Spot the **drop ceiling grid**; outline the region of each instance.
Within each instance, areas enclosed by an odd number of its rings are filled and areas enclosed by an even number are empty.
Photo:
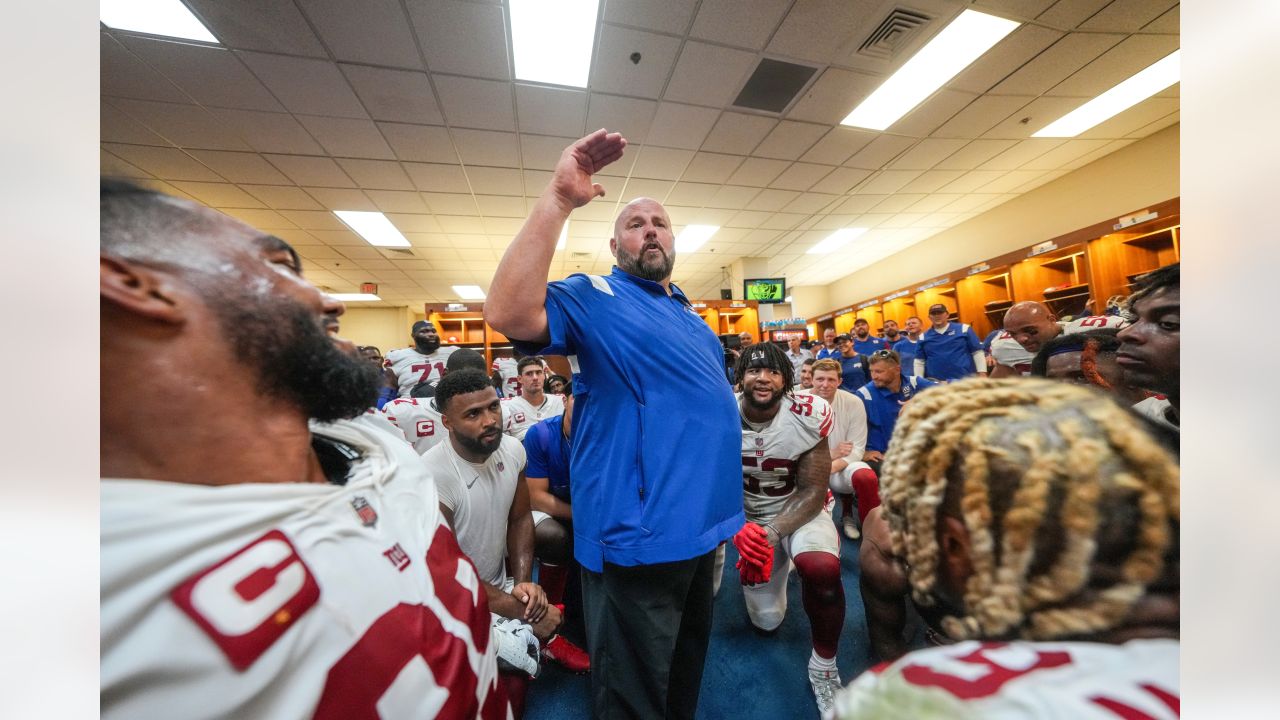
[[[638,142],[603,181],[610,198],[574,213],[568,250],[557,254],[552,274],[575,270],[569,251],[590,251],[589,269],[608,269],[608,222],[619,203],[643,191],[671,204],[676,228],[695,221],[725,225],[722,236],[686,259],[690,282],[745,253],[796,258],[833,228],[863,220],[876,226],[866,242],[804,267],[847,274],[884,249],[919,240],[1000,199],[1005,200],[1177,121],[1177,87],[1103,125],[1084,146],[1033,140],[1019,118],[1036,111],[1039,123],[1178,46],[1167,30],[1176,2],[1151,10],[1120,0],[989,0],[974,5],[1024,19],[1037,16],[885,133],[867,133],[835,125],[856,98],[839,98],[840,84],[823,77],[865,78],[863,95],[880,81],[832,56],[841,45],[788,54],[773,51],[796,45],[779,37],[795,14],[819,10],[826,26],[863,29],[867,16],[841,27],[839,3],[754,0],[740,39],[717,29],[716,20],[734,12],[728,0],[670,3],[606,3],[597,36],[640,38],[671,50],[665,58],[642,47],[653,78],[630,86],[622,81],[631,62],[601,61],[606,46],[597,41],[590,89],[558,88],[511,82],[507,18],[501,5],[441,1],[405,4],[390,0],[365,5],[370,21],[352,28],[353,3],[332,0],[255,5],[190,0],[227,47],[196,45],[103,29],[103,168],[203,202],[295,241],[309,262],[343,264],[318,276],[355,284],[358,273],[392,280],[387,297],[449,299],[445,279],[483,286],[564,145],[603,117],[634,128]],[[734,109],[727,104],[759,56],[817,63],[820,71],[801,99],[782,117]],[[371,249],[324,210],[381,209],[407,234],[417,254],[413,259]],[[235,24],[245,16],[263,20],[258,33]],[[1032,91],[1024,96],[1001,94],[1001,87]],[[934,0],[958,13],[964,3]],[[806,268],[791,283],[819,276]]]

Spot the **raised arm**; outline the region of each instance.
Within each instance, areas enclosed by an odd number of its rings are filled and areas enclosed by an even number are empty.
[[[546,284],[556,242],[570,211],[606,194],[602,186],[592,182],[593,174],[621,157],[626,144],[621,135],[601,129],[579,140],[564,150],[557,164],[551,181],[535,203],[525,223],[506,251],[493,277],[484,308],[485,319],[491,327],[510,338],[530,342],[547,342],[549,338],[545,308]]]

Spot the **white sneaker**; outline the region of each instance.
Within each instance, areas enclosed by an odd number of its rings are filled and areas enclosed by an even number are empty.
[[[860,532],[851,514],[845,514],[842,518],[842,527],[844,535],[851,540],[856,540],[860,538]]]
[[[841,687],[841,682],[837,669],[823,670],[809,666],[808,671],[810,681],[820,714],[824,715],[833,708],[835,694]]]

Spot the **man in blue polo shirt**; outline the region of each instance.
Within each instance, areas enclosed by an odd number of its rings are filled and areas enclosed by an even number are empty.
[[[879,465],[888,446],[901,407],[918,392],[926,388],[933,387],[936,383],[924,378],[906,375],[903,371],[898,354],[890,350],[881,350],[868,357],[872,380],[859,388],[856,394],[863,402],[867,415],[867,440],[863,459],[879,474]]]
[[[837,359],[840,352],[837,346],[836,341],[837,333],[833,328],[828,328],[823,331],[823,341],[822,345],[814,354],[816,360],[827,359],[825,358]]]
[[[861,317],[854,321],[853,332],[853,347],[858,354],[867,355],[877,350],[888,349],[890,345],[884,339],[875,337],[870,334],[869,322]]]
[[[868,375],[866,369],[866,357],[855,351],[853,341],[849,335],[842,334],[836,338],[836,345],[840,353],[832,358],[841,364],[841,376],[840,389],[852,393],[868,381]]]
[[[981,343],[969,325],[949,321],[949,310],[943,304],[934,304],[929,309],[929,316],[932,326],[922,334],[914,361],[914,375],[936,380],[953,381],[975,373],[982,376],[987,376],[987,366]]]
[[[694,718],[710,630],[715,548],[744,526],[738,407],[724,374],[723,350],[716,336],[670,279],[675,257],[672,223],[661,203],[644,197],[627,203],[615,221],[610,248],[618,263],[608,276],[575,274],[564,280],[546,283],[558,236],[571,210],[605,194],[591,175],[622,156],[626,140],[602,129],[565,148],[550,181],[496,270],[484,309],[487,322],[527,353],[569,355],[574,372],[575,415],[570,460],[574,514],[574,555],[583,568],[584,615],[592,666],[591,699],[594,718]],[[654,338],[662,338],[662,352],[654,352]]]
[[[902,372],[909,376],[914,376],[914,362],[922,328],[922,324],[919,318],[912,316],[907,319],[904,324],[904,332],[900,340],[894,343],[890,349],[894,350],[900,356]]]

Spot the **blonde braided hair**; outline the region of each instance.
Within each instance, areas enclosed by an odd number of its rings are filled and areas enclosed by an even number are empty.
[[[1141,420],[1095,390],[1031,378],[1000,380],[975,378],[926,391],[904,407],[882,464],[881,493],[894,553],[906,562],[913,596],[920,605],[933,606],[939,566],[938,512],[959,516],[969,533],[972,573],[963,591],[963,614],[943,618],[942,629],[954,639],[1015,637],[1045,639],[1083,636],[1116,627],[1165,570],[1169,555],[1176,554],[1179,516],[1179,470],[1175,459],[1142,427]]]

